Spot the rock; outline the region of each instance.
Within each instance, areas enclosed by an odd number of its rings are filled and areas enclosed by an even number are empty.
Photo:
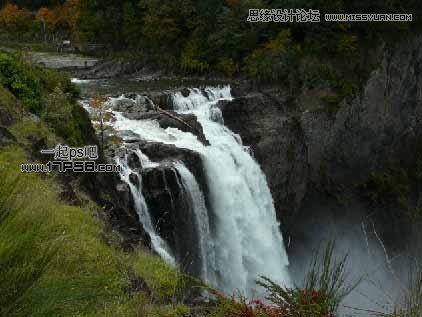
[[[137,142],[141,140],[141,137],[137,134],[134,132],[130,130],[120,130],[119,132],[118,130],[117,136],[118,136],[124,140],[124,142],[128,143],[132,143]]]
[[[158,163],[166,165],[170,162],[182,162],[190,171],[195,177],[201,189],[205,196],[206,204],[210,207],[207,196],[208,188],[205,172],[200,154],[191,150],[177,147],[173,145],[156,142],[139,142],[137,145],[142,152],[151,160]]]
[[[221,109],[217,107],[214,107],[210,109],[210,119],[213,121],[221,124],[224,125],[224,121]]]
[[[187,88],[185,88],[180,91],[183,97],[185,97],[185,98],[189,96],[190,94],[190,90]]]
[[[173,96],[173,92],[167,91],[160,91],[158,92],[152,92],[148,94],[148,96],[153,103],[154,105],[158,106],[162,109],[167,110],[174,110]]]
[[[0,126],[0,146],[4,146],[12,144],[16,142],[18,142],[17,141],[13,134],[10,133],[9,130],[5,128]]]
[[[129,179],[131,183],[137,187],[139,187],[139,180],[138,175],[137,175],[133,173],[132,172],[129,176]]]
[[[209,100],[209,96],[206,90],[205,89],[201,89],[201,93],[205,98]]]
[[[137,153],[133,152],[132,152],[128,154],[127,160],[128,166],[132,169],[138,169],[142,168],[142,166],[141,162]]]
[[[277,210],[286,210],[290,213],[300,210],[304,200],[310,189],[315,188],[328,192],[332,192],[341,187],[353,188],[356,183],[365,180],[371,172],[381,169],[388,159],[394,158],[404,163],[415,159],[415,152],[407,141],[422,137],[422,75],[422,37],[404,40],[395,50],[385,51],[378,70],[372,72],[360,95],[355,98],[341,101],[334,111],[328,109],[322,97],[330,92],[329,88],[316,88],[311,90],[304,87],[293,96],[279,87],[252,91],[237,87],[232,93],[236,98],[230,102],[221,102],[216,105],[222,110],[225,124],[236,133],[240,134],[245,144],[251,146],[267,178]]]
[[[140,111],[134,111],[126,113],[125,111],[125,116],[133,120],[156,120],[159,124],[161,128],[165,129],[170,127],[178,129],[185,132],[189,132],[197,136],[198,140],[202,142],[205,145],[209,145],[209,142],[206,138],[201,125],[197,120],[196,116],[192,114],[185,114],[177,113],[172,111],[168,111],[168,115],[158,111],[150,111],[146,112]],[[125,141],[126,139],[124,136],[123,138]],[[176,118],[181,120],[174,119]]]
[[[136,107],[136,103],[134,100],[127,98],[121,98],[123,99],[119,99],[115,100],[113,107],[114,112],[115,111],[127,113],[131,113],[132,112],[134,107]]]
[[[162,165],[157,168],[151,168],[143,170],[143,192],[147,203],[154,227],[163,239],[169,244],[179,263],[185,263],[184,269],[188,273],[196,276],[200,275],[201,261],[200,249],[198,242],[199,236],[195,222],[194,210],[192,210],[192,203],[186,193],[176,169],[171,165]]]
[[[173,127],[185,132],[189,132],[197,136],[198,140],[202,142],[205,145],[209,145],[209,141],[206,138],[201,125],[197,120],[196,116],[192,114],[181,114],[173,112],[170,112],[171,115],[175,117],[180,119],[181,121],[177,120],[172,117],[166,115],[160,114],[158,121],[161,127],[165,129],[169,127]]]

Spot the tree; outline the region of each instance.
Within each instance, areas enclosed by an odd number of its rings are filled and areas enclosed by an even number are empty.
[[[99,122],[100,136],[100,141],[101,151],[105,150],[104,149],[104,134],[106,129],[105,125],[106,115],[106,103],[107,99],[104,97],[99,95],[95,95],[89,100],[89,105],[94,109],[96,118]]]
[[[41,7],[37,12],[35,18],[36,21],[38,21],[42,24],[44,37],[44,41],[47,42],[47,31],[50,33],[54,32],[55,29],[58,22],[58,18],[55,13],[51,10],[45,7]]]
[[[139,33],[141,30],[142,25],[141,24],[141,20],[136,14],[135,6],[129,1],[125,1],[123,8],[123,17],[122,34],[126,44],[133,48],[138,46],[139,40]]]
[[[24,10],[19,8],[16,4],[7,3],[0,11],[0,25],[6,29],[9,32],[14,34],[24,29],[25,28],[28,15]]]
[[[67,0],[62,6],[58,7],[58,13],[59,11],[58,18],[59,16],[58,22],[62,28],[69,30],[70,33],[74,33],[77,31],[77,27],[81,14],[81,5],[80,0]]]

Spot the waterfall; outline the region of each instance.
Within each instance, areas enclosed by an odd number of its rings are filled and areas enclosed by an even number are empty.
[[[142,192],[142,177],[137,171],[133,170],[127,165],[126,160],[121,160],[118,158],[116,158],[116,163],[122,167],[120,174],[121,179],[129,186],[133,197],[135,209],[143,226],[145,231],[150,235],[152,248],[170,265],[176,265],[176,262],[167,245],[163,239],[157,234],[152,223],[151,219],[145,199]],[[138,177],[139,181],[139,185],[137,186],[130,181],[130,175],[133,173]],[[146,158],[142,153],[138,152],[137,154],[145,166]]]
[[[197,229],[198,235],[201,258],[201,278],[212,285],[216,285],[215,274],[216,270],[215,263],[215,254],[214,250],[215,246],[213,242],[210,230],[209,215],[205,204],[205,200],[202,192],[195,178],[189,170],[181,163],[176,163],[175,167],[181,178],[186,195],[192,205],[195,215],[194,221]]]
[[[240,136],[235,134],[222,124],[221,113],[217,106],[218,100],[232,100],[230,86],[216,88],[192,89],[186,98],[180,93],[173,94],[173,103],[177,112],[195,114],[210,145],[206,147],[192,134],[173,128],[162,129],[157,122],[150,120],[130,120],[121,113],[115,111],[114,129],[119,130],[131,130],[146,140],[170,144],[195,151],[201,155],[205,172],[208,189],[207,197],[210,211],[206,209],[203,196],[195,179],[183,164],[177,163],[175,167],[181,177],[184,187],[192,200],[195,215],[194,221],[198,232],[202,258],[202,276],[210,285],[230,294],[237,290],[243,290],[248,297],[256,295],[256,279],[262,275],[285,285],[289,285],[288,258],[284,247],[283,240],[276,217],[272,198],[265,176],[257,163],[252,157],[248,148],[243,146]],[[155,237],[158,247],[165,250],[158,237]],[[147,207],[140,201],[140,209],[147,213]],[[135,191],[136,195],[142,196],[141,190]],[[123,178],[129,181],[125,173]],[[148,220],[146,216],[140,221]],[[146,225],[152,229],[151,224]]]

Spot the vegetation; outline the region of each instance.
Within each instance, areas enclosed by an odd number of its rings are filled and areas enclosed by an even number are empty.
[[[85,144],[90,137],[91,126],[89,117],[77,102],[79,95],[79,91],[75,86],[71,84],[69,77],[61,73],[30,64],[21,56],[14,56],[0,52],[0,83],[6,94],[12,94],[11,100],[9,100],[11,111],[16,112],[19,107],[13,107],[15,97],[24,109],[42,118],[54,133],[65,140],[68,144],[73,146]]]
[[[31,1],[15,0],[8,1],[0,12],[0,24],[4,32],[3,37],[29,41],[33,40],[56,41],[60,39],[70,39],[79,44],[94,43],[101,44],[109,51],[130,51],[143,58],[149,64],[155,64],[163,69],[181,71],[187,73],[220,72],[228,76],[236,76],[240,74],[259,81],[278,81],[291,83],[293,77],[300,82],[297,63],[305,58],[313,58],[323,63],[335,66],[330,72],[339,78],[351,79],[356,82],[368,72],[367,62],[361,63],[358,57],[360,52],[375,47],[381,42],[390,41],[417,30],[420,25],[420,7],[417,0],[372,1],[370,5],[365,1],[352,1],[338,0],[329,2],[321,0],[304,1],[300,0],[176,0],[170,1],[148,0],[103,1],[89,0],[73,0],[57,1],[47,0]],[[248,23],[247,18],[251,8],[264,9],[318,9],[321,14],[321,23]],[[411,23],[337,23],[324,21],[323,13],[358,13],[412,13],[415,21]]]
[[[160,308],[175,291],[183,292],[181,285],[182,275],[162,262],[156,256],[141,250],[133,254],[127,254],[106,244],[101,238],[104,234],[104,229],[99,221],[94,216],[95,206],[92,202],[83,207],[68,206],[58,199],[57,186],[51,179],[45,179],[33,174],[20,174],[20,164],[28,159],[20,148],[15,146],[1,149],[0,156],[0,176],[2,180],[0,189],[0,316],[104,316],[106,311],[108,316],[139,316],[137,310],[141,304],[149,313],[144,316],[155,316],[149,312],[155,311],[159,317],[163,309],[169,312],[182,309],[178,303],[171,303],[169,307]],[[133,278],[140,278],[146,281],[145,289],[133,292],[129,289]],[[115,239],[112,233],[108,233],[108,241]],[[152,289],[152,295],[148,295],[148,289]]]
[[[409,276],[408,287],[404,290],[404,294],[401,300],[391,313],[385,314],[380,314],[380,316],[387,317],[418,317],[422,315],[422,271],[420,267],[416,267],[416,269],[412,271]]]
[[[250,317],[332,317],[337,315],[341,301],[358,285],[360,281],[350,284],[347,281],[347,274],[346,265],[347,255],[340,259],[336,259],[333,253],[335,245],[329,242],[323,254],[316,253],[309,271],[305,277],[302,287],[295,287],[291,288],[280,285],[265,277],[261,277],[257,284],[263,287],[267,295],[267,303],[260,300],[248,300],[242,296],[228,298],[214,291],[220,303],[212,310],[211,316]]]

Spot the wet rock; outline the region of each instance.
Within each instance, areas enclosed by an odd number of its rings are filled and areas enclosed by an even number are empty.
[[[128,154],[127,160],[128,166],[132,169],[137,169],[142,168],[142,165],[139,157],[137,153],[133,152],[132,152]]]
[[[115,100],[113,107],[114,112],[115,111],[127,113],[131,113],[136,106],[136,102],[132,99],[126,98],[121,98],[123,99],[119,99]]]
[[[221,102],[217,105],[222,111],[225,124],[232,130],[240,135],[246,145],[251,145],[257,159],[267,177],[268,183],[272,192],[277,210],[286,210],[291,213],[300,209],[304,199],[311,188],[323,188],[327,193],[343,186],[351,189],[355,183],[365,180],[372,171],[379,170],[392,156],[401,162],[406,162],[415,157],[415,151],[405,148],[406,140],[421,137],[422,107],[420,102],[422,93],[422,68],[422,36],[402,41],[395,50],[385,51],[380,56],[380,68],[373,72],[361,92],[356,98],[340,101],[335,110],[329,109],[322,99],[331,90],[327,87],[314,89],[303,88],[292,97],[289,92],[276,87],[250,91],[238,87],[232,94],[237,98],[230,102]]]
[[[218,107],[214,107],[210,109],[210,119],[215,122],[219,123],[223,125],[224,123],[224,121],[221,109],[218,108]]]
[[[184,268],[188,273],[196,275],[200,273],[200,251],[198,243],[199,235],[198,237],[197,227],[194,222],[195,216],[192,207],[192,203],[186,193],[176,169],[170,164],[155,168],[145,169],[143,172],[143,191],[154,226],[159,234],[169,245],[173,251],[178,261],[187,264]]]
[[[183,97],[185,97],[185,98],[189,96],[190,94],[190,90],[187,88],[185,88],[180,91]]]
[[[121,138],[127,143],[132,143],[137,142],[141,140],[141,137],[137,134],[134,132],[130,130],[122,130],[118,131],[117,135]]]
[[[182,162],[190,171],[195,177],[205,197],[207,205],[208,203],[207,197],[208,189],[205,172],[200,154],[194,151],[188,149],[180,148],[170,144],[165,144],[157,142],[140,142],[135,145],[150,159],[155,162],[166,165],[170,162]]]
[[[137,187],[139,187],[139,180],[138,175],[137,175],[133,173],[132,172],[129,176],[129,179],[131,183]]]
[[[148,94],[148,97],[152,100],[153,104],[165,110],[174,110],[173,93],[174,92],[168,91],[162,91],[160,92],[152,92]]]
[[[125,112],[125,116],[133,120],[156,120],[159,124],[161,128],[165,129],[170,127],[172,128],[176,128],[184,132],[189,132],[197,136],[198,140],[202,142],[205,145],[209,145],[209,142],[206,138],[201,125],[197,120],[196,116],[192,114],[182,114],[171,111],[168,111],[168,115],[162,112],[156,111],[143,112],[143,111],[130,112],[126,113]]]

